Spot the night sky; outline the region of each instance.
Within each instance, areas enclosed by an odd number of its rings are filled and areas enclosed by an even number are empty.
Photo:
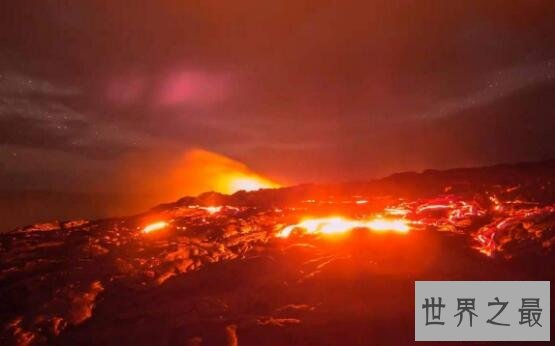
[[[189,150],[197,147],[236,159],[260,173],[284,184],[316,181],[361,180],[401,171],[547,159],[555,156],[555,3],[551,1],[326,1],[58,1],[17,1],[0,3],[0,190],[40,190],[94,193],[100,192],[147,193],[164,187],[163,180]]]

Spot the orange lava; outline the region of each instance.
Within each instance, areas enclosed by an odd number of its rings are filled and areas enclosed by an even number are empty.
[[[202,209],[206,211],[210,214],[212,215],[213,214],[220,212],[223,207],[221,206],[209,206],[207,207],[203,207],[199,208]]]
[[[169,225],[167,222],[163,221],[159,221],[148,225],[143,228],[142,232],[146,234],[154,232],[165,228]]]
[[[240,173],[242,174],[232,174],[229,176],[224,176],[220,178],[220,183],[227,187],[229,193],[243,190],[246,191],[253,191],[266,188],[274,188],[279,187],[279,185],[269,180],[256,175],[251,175]]]
[[[268,188],[276,188],[281,186],[279,184],[255,172],[242,163],[225,156],[212,152],[200,149],[194,149],[187,152],[183,161],[175,171],[172,178],[170,180],[177,185],[181,195],[199,194],[208,191],[214,191],[226,194],[231,194],[241,190],[250,191]]]
[[[375,218],[367,220],[361,220],[349,219],[339,216],[334,217],[312,218],[305,219],[296,224],[290,225],[284,228],[275,235],[283,239],[289,237],[293,230],[297,229],[306,234],[320,234],[327,235],[342,234],[358,228],[364,228],[374,232],[382,233],[387,232],[406,233],[411,229],[407,221],[400,219],[393,219]]]

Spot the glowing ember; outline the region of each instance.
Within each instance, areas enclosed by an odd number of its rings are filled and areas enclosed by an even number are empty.
[[[168,223],[164,221],[160,221],[148,225],[144,227],[142,231],[146,234],[160,230],[166,228],[168,225]]]
[[[233,191],[241,191],[239,190],[252,191],[267,188],[274,188],[279,186],[271,181],[255,175],[250,176],[244,175],[246,176],[237,176],[225,177],[222,179],[226,180],[230,190]]]
[[[211,206],[207,207],[202,207],[200,208],[206,211],[210,214],[214,214],[220,212],[222,208],[222,206]]]
[[[400,233],[407,233],[410,229],[406,221],[402,220],[393,220],[379,219],[375,219],[367,222],[364,227],[366,227],[373,231],[381,232],[392,231]]]
[[[411,229],[405,220],[396,220],[377,218],[369,220],[352,220],[341,217],[327,217],[325,218],[316,218],[306,219],[296,224],[285,227],[275,236],[285,238],[289,237],[293,230],[298,229],[308,234],[322,234],[326,235],[337,234],[342,234],[357,228],[365,228],[375,232],[389,232],[406,233]]]
[[[494,238],[495,237],[495,233],[494,231],[487,234],[489,235],[484,234],[480,234],[476,235],[474,239],[478,242],[479,245],[474,248],[480,252],[488,256],[492,256],[495,252],[496,250],[496,246]]]
[[[385,211],[387,214],[397,216],[404,216],[408,215],[411,211],[408,209],[400,207],[396,207],[398,208],[386,208]]]

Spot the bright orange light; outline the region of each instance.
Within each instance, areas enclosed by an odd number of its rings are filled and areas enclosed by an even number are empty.
[[[388,232],[407,233],[410,229],[407,221],[400,219],[391,220],[393,219],[374,218],[369,220],[357,220],[347,219],[338,216],[336,217],[312,218],[303,220],[296,224],[287,226],[275,235],[278,237],[287,238],[294,229],[299,229],[308,234],[325,234],[323,235],[340,234],[345,233],[356,228],[366,228],[375,232]]]
[[[160,230],[168,226],[169,225],[167,222],[163,221],[159,221],[148,225],[144,227],[142,231],[146,234]]]
[[[409,214],[410,212],[410,210],[400,207],[397,207],[393,208],[386,208],[385,211],[387,214],[397,216],[405,216]]]
[[[183,161],[174,172],[174,177],[169,179],[179,185],[180,195],[200,193],[208,191],[214,191],[227,194],[231,194],[241,190],[251,191],[266,188],[276,188],[281,186],[279,184],[256,173],[244,164],[219,154],[201,149],[194,149],[187,152]]]
[[[242,190],[249,191],[257,190],[265,188],[271,188],[279,186],[263,178],[255,176],[247,176],[243,177],[232,177],[228,178],[229,182],[230,189],[233,191],[238,191]]]
[[[377,219],[366,222],[366,226],[370,229],[374,231],[381,232],[393,231],[401,233],[407,233],[410,229],[406,221],[402,220],[395,220]]]
[[[222,206],[211,206],[207,207],[199,207],[202,209],[206,211],[211,215],[220,212],[222,208]]]

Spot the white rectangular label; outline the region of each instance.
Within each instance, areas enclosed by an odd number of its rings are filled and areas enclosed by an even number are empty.
[[[415,341],[550,341],[550,281],[415,281]]]

